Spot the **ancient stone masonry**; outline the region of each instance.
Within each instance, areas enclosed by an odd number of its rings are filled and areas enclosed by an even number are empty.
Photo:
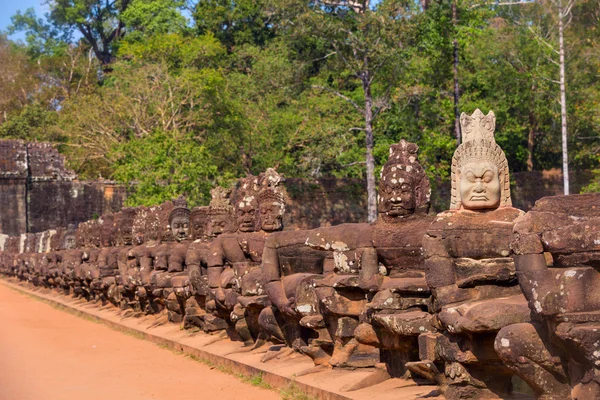
[[[508,366],[530,385],[538,397],[545,399],[600,399],[600,277],[598,271],[600,267],[600,193],[583,195],[547,197],[538,201],[530,212],[516,220],[513,238],[511,245],[519,284],[527,300],[533,316],[531,322],[507,326],[500,331],[495,342],[496,351]]]
[[[2,227],[46,226],[37,233],[0,234],[0,272],[9,278],[118,311],[122,317],[146,317],[153,327],[171,322],[186,330],[240,342],[239,352],[262,352],[262,362],[285,357],[308,357],[315,364],[299,375],[341,369],[368,368],[365,377],[339,389],[347,391],[369,388],[393,377],[436,386],[432,391],[450,400],[520,397],[513,385],[516,381],[540,399],[599,399],[600,391],[600,194],[544,197],[527,213],[512,207],[509,173],[506,157],[494,139],[496,116],[476,110],[472,115],[462,114],[463,141],[453,156],[450,209],[436,215],[430,213],[431,187],[418,156],[418,146],[404,140],[392,145],[379,181],[378,220],[373,223],[350,223],[299,230],[283,230],[289,199],[282,176],[273,169],[239,179],[232,188],[214,188],[209,206],[189,208],[185,196],[151,207],[125,208],[76,224],[51,224],[52,218],[21,222],[19,215],[1,215]],[[5,140],[0,146],[5,173],[0,180],[2,198],[36,208],[25,200],[38,182],[74,188],[74,176],[64,169],[62,159],[45,146]],[[74,207],[75,203],[57,202],[51,196],[46,207]],[[316,202],[300,209],[314,210],[322,206]],[[310,221],[299,213],[294,219]]]
[[[101,180],[88,182],[78,181],[75,173],[66,169],[64,159],[49,143],[27,143],[16,140],[0,140],[0,199],[3,205],[0,215],[0,233],[15,235],[28,232],[38,233],[59,226],[65,226],[69,224],[77,224],[107,212],[115,212],[122,208],[126,195],[125,188],[110,181]]]

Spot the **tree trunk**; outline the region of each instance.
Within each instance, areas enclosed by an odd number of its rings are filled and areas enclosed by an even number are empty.
[[[529,111],[529,129],[527,141],[527,148],[528,152],[527,159],[527,171],[533,171],[533,156],[535,144],[535,133],[537,130],[537,118],[534,111],[534,96],[532,99]],[[535,92],[537,88],[535,82],[531,87],[532,97]]]
[[[564,18],[563,11],[562,0],[558,0],[559,24],[559,57],[560,79],[561,118],[562,143],[563,173],[564,194],[569,195],[569,180],[568,161],[567,138],[567,120],[566,99],[565,76],[565,64],[563,32],[564,28],[563,22]]]
[[[453,51],[453,57],[454,93],[454,103],[455,125],[455,134],[457,142],[458,147],[461,143],[461,129],[460,125],[459,102],[459,80],[458,75],[459,55],[459,51],[458,42],[456,36],[456,31],[458,23],[457,7],[456,0],[452,0],[452,21],[454,30]]]
[[[536,120],[534,113],[531,110],[529,114],[530,126],[527,141],[527,148],[528,152],[527,159],[527,171],[533,171],[533,155],[535,142]]]
[[[377,194],[374,169],[375,169],[375,165],[373,153],[373,146],[374,142],[373,137],[373,129],[372,125],[373,121],[373,114],[372,110],[373,102],[370,84],[370,76],[367,70],[363,75],[362,80],[365,98],[365,107],[364,111],[365,121],[366,147],[366,159],[367,189],[368,199],[367,210],[368,222],[375,222],[377,218]]]

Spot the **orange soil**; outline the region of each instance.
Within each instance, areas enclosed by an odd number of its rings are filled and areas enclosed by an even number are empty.
[[[168,399],[210,399],[225,400],[229,399],[260,400],[279,399],[276,392],[252,386],[224,373],[149,343],[115,331],[103,326],[55,309],[48,305],[13,291],[4,285],[0,285],[0,400],[58,400],[83,399],[88,400],[125,399],[129,400]]]

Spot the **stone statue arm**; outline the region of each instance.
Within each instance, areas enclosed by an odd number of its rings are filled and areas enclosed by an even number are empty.
[[[444,307],[449,305],[466,301],[470,299],[471,295],[469,289],[459,288],[457,283],[453,260],[448,253],[441,238],[433,235],[425,234],[423,241],[423,249],[425,256],[425,267],[427,284],[433,291],[435,300],[434,307],[438,312]]]
[[[141,281],[144,286],[150,286],[151,282],[150,280],[151,274],[153,270],[153,260],[152,253],[151,249],[145,249],[140,256],[139,260],[140,274]]]
[[[360,262],[360,269],[359,274],[360,278],[359,282],[360,288],[366,291],[376,292],[380,289],[383,282],[383,277],[380,273],[379,268],[379,261],[376,249],[371,247],[372,248],[365,248],[362,252]]]
[[[208,257],[207,258],[207,272],[208,284],[211,295],[217,301],[223,303],[225,300],[225,293],[221,285],[221,275],[224,269],[225,253],[224,253],[222,236],[220,236],[211,243]]]
[[[190,246],[187,251],[185,261],[186,265],[186,269],[192,286],[194,290],[198,291],[200,289],[201,281],[202,252]]]
[[[281,277],[281,269],[280,269],[276,238],[272,236],[267,239],[263,253],[261,268],[262,275],[266,283],[265,289],[270,300],[280,311],[287,315],[295,316],[296,312],[294,308],[295,298],[287,298]]]

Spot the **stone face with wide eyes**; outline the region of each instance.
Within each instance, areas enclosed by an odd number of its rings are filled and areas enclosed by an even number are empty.
[[[76,237],[72,235],[69,235],[65,237],[65,249],[75,249],[76,247]]]
[[[238,207],[237,216],[238,229],[243,232],[251,232],[255,230],[256,207],[252,202],[244,202],[242,201]]]
[[[464,208],[469,210],[492,209],[497,208],[500,204],[500,196],[501,192],[498,169],[497,166],[489,162],[478,162],[474,161],[468,163],[461,167],[460,176],[459,188],[462,204]]]
[[[213,236],[217,236],[221,234],[225,231],[227,223],[228,215],[224,214],[218,214],[210,216],[208,224],[207,229],[207,235],[212,237]]]
[[[189,233],[189,219],[184,217],[174,217],[171,223],[171,228],[172,234],[175,239],[179,241],[184,240],[188,237]]]
[[[392,178],[384,183],[379,183],[384,185],[383,190],[380,190],[379,195],[380,195],[379,212],[385,213],[389,216],[394,217],[400,217],[413,214],[416,206],[415,185],[412,178],[406,175],[399,174],[398,178]],[[395,177],[397,175],[391,175]]]
[[[264,202],[259,205],[261,229],[268,232],[276,231],[281,229],[282,225],[281,204],[274,202]]]

